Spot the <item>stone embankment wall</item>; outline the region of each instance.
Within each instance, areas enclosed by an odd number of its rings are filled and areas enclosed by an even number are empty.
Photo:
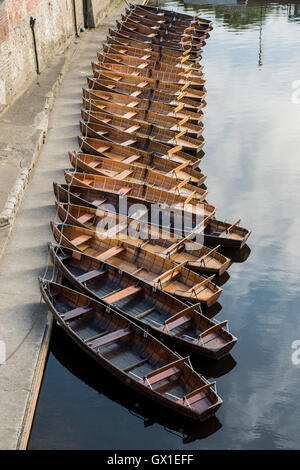
[[[30,17],[36,19],[34,28],[39,66],[41,72],[55,54],[62,53],[76,36],[76,29],[80,34],[80,28],[85,25],[90,27],[97,26],[98,22],[104,17],[108,9],[115,0],[0,0],[0,113],[17,97],[21,94],[36,77],[36,71],[37,67],[32,30],[30,26]]]

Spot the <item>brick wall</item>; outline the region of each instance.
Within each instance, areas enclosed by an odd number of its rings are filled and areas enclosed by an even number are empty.
[[[40,69],[41,71],[54,54],[61,53],[75,37],[73,0],[0,0],[0,113],[18,96],[22,93],[35,78],[36,64],[33,43],[32,31],[30,27],[30,16],[36,17],[35,30]],[[97,24],[102,12],[106,11],[114,0],[91,0]],[[84,24],[83,0],[75,0],[78,32]]]

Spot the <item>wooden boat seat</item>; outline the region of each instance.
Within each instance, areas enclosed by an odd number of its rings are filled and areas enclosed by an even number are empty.
[[[146,55],[140,58],[143,60],[146,60],[150,58],[152,56],[150,55],[146,54],[148,55]]]
[[[91,237],[93,236],[86,235],[82,235],[77,237],[70,241],[76,246],[79,246],[88,241],[93,238]]]
[[[140,130],[140,126],[133,125],[135,126],[132,126],[125,130],[125,132],[130,133],[132,133],[138,130],[139,128]]]
[[[100,162],[98,161],[92,161],[88,163],[88,166],[92,167],[90,168],[95,168],[100,165]]]
[[[183,267],[186,265],[187,261],[186,261],[182,263],[169,270],[168,270],[154,279],[153,278],[153,283],[157,283],[159,282],[161,283],[162,281],[166,282],[176,277],[180,272],[182,267]]]
[[[76,280],[83,283],[95,278],[105,273],[105,270],[100,270],[97,269],[90,271],[83,274],[77,277]]]
[[[130,139],[126,141],[121,144],[123,146],[131,146],[137,142],[137,141],[133,139]]]
[[[137,87],[142,88],[143,88],[148,85],[148,82],[144,81],[142,83],[141,81],[138,85],[137,83]]]
[[[85,214],[84,214],[77,218],[77,221],[83,224],[93,219],[94,218],[94,214],[91,214],[87,213]]]
[[[102,152],[102,153],[106,151],[111,149],[111,146],[99,146],[101,147],[97,148],[97,151]]]
[[[96,133],[100,136],[103,136],[108,134],[108,131],[99,131]]]
[[[210,334],[215,332],[221,329],[227,325],[227,320],[224,321],[219,323],[218,323],[209,328],[203,332],[201,333],[199,338],[204,338],[206,336],[210,335]],[[197,339],[196,341],[198,341]]]
[[[143,384],[151,386],[160,381],[170,377],[171,376],[181,371],[180,366],[181,365],[188,359],[186,358],[181,358],[183,359],[178,359],[178,360],[164,366],[146,375],[141,381]]]
[[[100,93],[96,95],[98,96],[98,97],[104,100],[111,100],[111,96],[109,95],[107,95]]]
[[[189,406],[204,398],[205,398],[204,392],[205,392],[215,385],[215,381],[210,383],[206,384],[183,397],[183,399],[178,400],[177,403],[187,406]]]
[[[171,330],[176,328],[184,324],[185,323],[189,322],[191,320],[191,316],[188,316],[186,315],[179,318],[174,319],[174,320],[167,323],[167,330]]]
[[[113,89],[117,86],[113,84],[108,84],[107,87]]]
[[[106,202],[108,200],[106,199],[96,199],[92,201],[92,204],[98,206]]]
[[[156,307],[154,307],[154,306],[150,308],[145,311],[140,313],[134,316],[136,317],[133,318],[139,319],[143,318],[148,315],[154,311]]]
[[[117,246],[119,247],[113,247],[107,250],[96,257],[97,259],[101,261],[105,261],[112,257],[117,255],[123,251],[125,250],[123,249],[125,248]]]
[[[134,115],[135,117],[137,113],[133,112],[129,112],[123,115],[123,117],[127,119],[130,119],[134,117]]]
[[[74,319],[80,316],[93,310],[93,307],[89,306],[84,306],[86,307],[78,307],[67,312],[63,314],[61,314],[61,318],[65,321],[73,320]]]
[[[140,72],[136,71],[130,73],[134,76],[139,76],[140,74]]]
[[[139,159],[140,158],[142,157],[139,155],[132,155],[129,157],[124,160],[123,159],[123,163],[125,163],[129,164]]]
[[[142,290],[142,288],[137,286],[130,286],[130,287],[123,289],[122,290],[103,298],[106,301],[104,302],[112,303],[117,302],[120,300],[122,300]]]
[[[119,195],[125,195],[129,193],[132,189],[132,188],[127,187],[123,187],[116,193]]]
[[[143,91],[139,91],[137,90],[133,92],[128,96],[136,97],[139,96],[142,92]]]
[[[178,241],[177,243],[174,243],[171,245],[166,249],[159,254],[161,255],[167,255],[173,251],[178,245]]]
[[[134,107],[138,105],[140,103],[137,101],[133,101],[129,103],[126,105],[129,107]]]
[[[120,173],[114,176],[116,179],[121,180],[125,179],[126,178],[132,174],[133,172],[133,170],[125,170]]]
[[[120,329],[113,332],[105,335],[100,338],[94,340],[89,343],[86,344],[93,349],[103,346],[112,342],[114,342],[131,334],[133,332],[128,328],[124,329]]]
[[[148,65],[148,63],[146,62],[144,63],[143,63],[139,65],[138,66],[139,69],[143,69],[147,67]]]
[[[89,184],[93,183],[93,179],[87,178],[85,178],[81,181],[84,181],[82,182],[86,184],[87,185],[91,185]]]
[[[101,118],[101,122],[106,123],[108,123],[112,121],[112,119],[110,118]]]
[[[188,290],[187,289],[187,293],[193,293],[193,292],[197,294],[198,293],[200,288],[204,287],[212,281],[215,276],[215,275],[208,277],[199,283],[195,285]]]

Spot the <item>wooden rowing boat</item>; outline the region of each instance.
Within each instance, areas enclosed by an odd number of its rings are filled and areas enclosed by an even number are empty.
[[[75,250],[81,251],[102,261],[107,261],[114,266],[137,277],[157,289],[160,289],[185,301],[194,302],[200,302],[209,307],[215,303],[222,293],[222,289],[212,282],[213,276],[207,278],[186,268],[186,262],[176,265],[169,260],[144,249],[141,243],[137,245],[122,239],[117,238],[99,237],[97,232],[77,226],[50,223],[54,238],[57,242]]]
[[[156,112],[156,113],[164,115],[169,115],[173,118],[175,114],[180,119],[188,117],[188,121],[198,124],[203,119],[203,111],[195,112],[189,109],[185,109],[184,103],[179,103],[176,107],[150,100],[141,99],[137,96],[133,97],[109,91],[92,90],[83,88],[83,97],[88,100],[90,99],[93,104],[101,109],[101,106],[105,105],[107,102],[124,106],[130,108],[133,113],[136,109],[140,110]],[[202,107],[207,103],[203,102]]]
[[[183,358],[172,351],[137,325],[111,308],[108,310],[107,306],[71,289],[49,281],[39,279],[41,293],[43,298],[55,319],[72,339],[91,357],[101,366],[107,369],[123,383],[153,400],[187,417],[202,421],[214,415],[223,402],[213,389],[214,383],[209,383],[190,366],[188,358]]]
[[[221,244],[223,247],[236,248],[242,248],[246,243],[251,233],[252,232],[247,229],[239,226],[240,220],[238,220],[232,224],[217,220],[210,220],[210,222],[205,229],[205,239],[207,239],[212,246]]]
[[[144,58],[129,55],[125,55],[114,52],[108,52],[104,53],[98,52],[97,55],[98,61],[102,64],[111,63],[116,64],[120,64],[136,69],[134,72],[137,70],[144,70],[149,69],[157,71],[172,73],[184,78],[189,72],[189,80],[192,81],[195,79],[203,79],[204,74],[202,70],[204,66],[200,66],[197,70],[193,69],[192,66],[183,68],[182,66],[180,67],[166,63],[160,60],[151,60]]]
[[[123,146],[97,139],[79,137],[79,143],[81,148],[85,150],[90,148],[91,150],[98,149],[98,155],[86,153],[69,153],[70,161],[73,166],[77,171],[82,171],[97,176],[105,176],[114,178],[121,182],[124,187],[130,184],[146,185],[156,189],[163,190],[180,195],[186,198],[192,198],[200,202],[204,200],[208,192],[200,187],[189,184],[189,177],[184,181],[179,181],[175,178],[150,169],[147,167],[142,168],[125,162],[115,160],[113,155],[117,155],[124,150]],[[107,156],[99,156],[99,154],[109,155],[109,159]],[[89,176],[86,174],[86,180],[89,181]]]
[[[210,36],[208,32],[204,31],[198,32],[187,33],[169,30],[162,30],[147,26],[141,23],[134,22],[129,19],[125,19],[121,21],[116,21],[116,28],[120,31],[128,31],[133,32],[138,34],[146,39],[150,39],[153,43],[163,43],[163,45],[167,42],[173,43],[175,44],[180,43],[191,42],[192,47],[197,48],[202,47],[201,42],[206,39]]]
[[[193,230],[198,233],[201,227],[201,234],[203,230],[203,222],[206,227],[206,225],[215,212],[215,207],[206,205],[204,215],[193,206],[188,208],[193,217],[191,221],[185,219],[185,228],[179,222],[179,218],[183,219],[184,215],[183,206],[179,205],[174,207],[172,203],[174,196],[170,194],[163,203],[158,203],[154,200],[157,192],[153,191],[147,195],[147,200],[142,197],[136,197],[138,193],[134,196],[118,194],[118,191],[112,192],[102,189],[96,189],[76,184],[72,180],[71,175],[68,179],[68,184],[61,184],[54,182],[53,187],[57,202],[69,203],[103,210],[124,216],[129,216],[133,219],[147,223],[153,227],[162,228],[176,234],[180,239]]]
[[[216,274],[220,276],[230,267],[230,259],[218,252],[217,248],[211,249],[195,242],[190,242],[188,237],[184,238],[178,238],[178,236],[167,231],[151,225],[141,219],[137,220],[132,218],[108,212],[108,211],[65,203],[60,203],[56,202],[56,210],[62,222],[73,225],[77,225],[97,232],[98,236],[111,236],[115,237],[121,233],[120,239],[126,239],[125,236],[128,235],[128,243],[137,245],[142,241],[149,240],[148,244],[144,245],[144,249],[151,252],[168,259],[174,263],[180,264],[187,260],[186,267],[196,272],[208,274]]]
[[[138,42],[142,42],[146,45],[150,47],[154,50],[160,52],[162,49],[167,50],[171,50],[175,51],[176,55],[186,53],[197,58],[202,54],[202,49],[206,43],[204,39],[196,44],[192,41],[181,42],[169,41],[155,42],[151,39],[135,31],[127,29],[121,31],[117,29],[113,29],[109,28],[109,37],[117,39],[121,38]]]
[[[173,106],[175,101],[177,106],[182,103],[184,103],[186,108],[195,108],[194,111],[199,112],[202,104],[202,102],[206,95],[206,90],[204,86],[202,90],[197,90],[191,89],[187,86],[182,87],[164,82],[163,81],[160,89],[157,84],[151,81],[142,81],[138,78],[134,76],[129,76],[125,74],[117,74],[110,71],[106,70],[99,73],[94,73],[94,77],[87,77],[88,86],[92,90],[97,90],[112,91],[126,95],[136,96],[142,99],[152,100]]]
[[[176,134],[171,132],[172,136],[169,140],[164,143],[159,143],[158,141],[154,141],[148,137],[136,135],[135,129],[139,129],[139,125],[133,125],[124,132],[107,124],[100,124],[92,122],[80,121],[80,126],[83,136],[105,139],[113,143],[119,144],[125,147],[140,149],[142,151],[165,159],[170,157],[170,150],[179,145],[186,151],[196,156],[200,152],[203,145],[203,141],[202,138],[199,142],[195,139]],[[119,158],[117,156],[113,159],[121,159],[121,154]],[[188,155],[184,155],[184,158],[188,158]],[[139,155],[135,152],[137,156]]]
[[[171,94],[149,87],[140,88],[135,85],[103,78],[97,80],[92,77],[87,77],[88,86],[90,90],[90,93],[94,93],[98,91],[107,92],[113,92],[132,97],[138,97],[139,99],[155,101],[167,105],[176,107],[182,103],[184,103],[185,108],[198,113],[203,106],[203,103],[206,92],[203,92],[203,96],[196,99],[188,98],[188,93],[185,91],[181,93],[177,92]]]
[[[153,52],[160,55],[163,59],[165,56],[172,57],[175,63],[189,55],[189,61],[197,64],[202,57],[201,55],[201,51],[197,52],[191,51],[193,50],[189,48],[175,49],[161,46],[158,44],[153,44],[149,41],[140,40],[135,37],[131,38],[119,32],[110,29],[107,38],[107,44],[113,45],[119,45],[123,47],[132,47],[140,49],[148,53]],[[206,44],[204,40],[201,45],[203,46]]]
[[[159,153],[157,148],[155,149],[154,144],[150,147],[153,151],[150,152],[141,150],[136,150],[132,151],[133,146],[128,147],[121,144],[126,143],[123,134],[127,134],[127,140],[131,133],[123,132],[114,139],[114,132],[109,131],[104,133],[105,127],[97,124],[89,123],[89,125],[81,122],[81,128],[84,136],[88,136],[91,134],[88,129],[103,129],[101,136],[102,137],[110,142],[116,142],[122,146],[121,152],[111,155],[110,150],[101,149],[101,152],[91,147],[89,143],[83,140],[80,140],[80,147],[86,149],[90,154],[103,156],[127,163],[142,168],[148,168],[174,178],[179,181],[185,181],[189,178],[189,183],[198,186],[202,185],[207,178],[198,170],[194,170],[188,166],[190,162],[189,160],[181,163],[164,156],[161,152],[161,146]],[[144,141],[137,139],[137,143]],[[100,137],[100,131],[98,131],[98,137]]]
[[[169,130],[182,132],[186,130],[187,136],[196,137],[200,139],[203,128],[203,124],[194,124],[188,121],[188,116],[182,118],[178,117],[176,113],[169,113],[172,115],[164,115],[151,111],[137,109],[133,110],[129,107],[104,101],[103,104],[95,103],[91,100],[85,100],[83,97],[83,106],[90,114],[92,111],[99,112],[106,112],[108,118],[112,115],[127,119],[133,119],[137,121],[142,121],[147,123],[154,124],[159,127],[166,128]],[[177,151],[181,150],[179,147]]]
[[[85,109],[82,109],[81,113],[84,121],[91,128],[95,130],[98,129],[92,125],[92,124],[109,126],[120,131],[121,132],[140,137],[164,144],[169,145],[175,144],[178,140],[182,148],[183,152],[193,155],[196,153],[202,158],[201,144],[197,138],[190,137],[186,134],[179,136],[178,135],[183,129],[177,127],[178,131],[171,130],[143,121],[138,121],[133,119],[120,117],[112,114],[109,115],[104,112],[98,111],[93,111],[89,112]],[[187,165],[194,167],[199,163],[192,158]],[[105,139],[108,138],[109,134],[105,134]],[[123,134],[119,134],[119,139],[123,136]],[[195,172],[196,181],[198,178]]]
[[[179,69],[185,70],[189,69],[197,71],[204,69],[199,63],[194,61],[195,60],[190,60],[190,56],[187,54],[184,56],[179,56],[177,63],[174,56],[165,54],[163,55],[158,52],[152,51],[145,51],[145,49],[139,47],[135,44],[128,46],[122,44],[114,43],[104,44],[102,45],[104,53],[109,53],[120,54],[124,56],[138,57],[145,60],[155,63],[159,61],[163,63],[171,65]],[[201,61],[201,55],[197,58]]]
[[[199,14],[194,16],[178,12],[173,10],[169,10],[163,9],[157,7],[146,5],[130,4],[130,11],[137,12],[142,15],[147,15],[151,14],[154,19],[162,19],[174,22],[186,22],[189,24],[194,22],[206,25],[212,27],[212,21],[204,18],[200,18]]]
[[[168,204],[168,210],[176,212],[177,210],[184,211],[186,217],[198,216],[202,218],[208,217],[215,211],[215,207],[206,203],[198,201],[193,192],[187,197],[174,192],[156,188],[146,184],[127,181],[124,182],[118,178],[108,177],[87,173],[81,173],[74,171],[65,171],[65,178],[67,183],[92,188],[104,190],[116,193],[123,196],[130,195],[142,200],[144,199],[157,204]]]
[[[237,340],[227,329],[227,321],[217,323],[209,319],[199,312],[197,304],[190,307],[174,297],[160,290],[154,291],[148,284],[125,272],[119,270],[107,262],[103,262],[84,254],[68,248],[50,245],[49,251],[52,261],[62,276],[69,280],[74,287],[85,294],[108,305],[143,328],[149,328],[151,332],[156,333],[167,339],[171,339],[173,343],[190,350],[191,352],[199,354],[215,359],[219,359],[229,353]]]
[[[175,22],[175,24],[185,24],[189,25],[194,23],[206,25],[208,27],[212,27],[212,21],[204,18],[202,18],[198,15],[194,16],[177,12],[172,10],[167,10],[156,7],[145,5],[131,4],[129,12],[134,12],[140,15],[157,21],[162,20],[166,22]],[[128,11],[126,8],[126,12]]]
[[[205,35],[213,29],[210,26],[201,24],[180,24],[176,22],[166,22],[163,20],[156,20],[144,17],[134,12],[129,12],[125,15],[121,15],[121,21],[124,23],[128,22],[137,24],[151,28],[154,32],[159,31],[164,31],[167,37],[170,33],[178,35],[179,37],[183,35],[188,37],[192,36],[201,36]]]
[[[189,75],[190,71],[182,76],[181,73],[172,73],[165,71],[154,70],[150,68],[140,69],[132,69],[132,67],[116,63],[108,63],[110,62],[98,63],[92,62],[92,69],[95,75],[103,71],[108,71],[113,72],[122,78],[122,77],[126,78],[131,76],[136,77],[143,83],[145,78],[146,83],[153,83],[158,81],[180,86],[181,88],[187,85],[193,89],[202,91],[205,83],[204,79],[197,77],[193,77]]]
[[[62,184],[54,183],[54,192],[58,201],[71,203],[88,207],[100,208],[104,210],[109,210],[113,207],[116,214],[128,215],[137,220],[141,219],[149,224],[169,230],[175,233],[179,237],[184,237],[191,231],[197,232],[203,223],[203,219],[195,217],[190,223],[186,221],[186,230],[176,224],[172,217],[164,225],[163,217],[157,221],[151,212],[152,208],[152,203],[156,201],[149,194],[149,199],[138,198],[130,195],[126,196],[126,200],[115,191],[115,193],[109,193],[104,190],[90,188],[76,185],[75,182],[69,186]],[[209,246],[217,246],[235,248],[235,249],[244,247],[251,233],[250,231],[237,225],[237,222],[231,225],[219,220],[214,219],[215,208],[210,210],[205,210],[204,233],[204,245]],[[144,205],[140,209],[136,209],[138,203]],[[171,205],[171,202],[167,202],[166,205]],[[225,229],[230,229],[226,234]],[[68,183],[72,183],[71,177]]]
[[[173,96],[180,96],[184,91],[187,97],[201,102],[203,98],[203,93],[207,91],[203,84],[203,86],[196,89],[190,87],[190,82],[186,81],[184,85],[143,77],[139,77],[130,73],[130,70],[126,73],[117,72],[104,68],[95,70],[93,73],[95,79],[107,79],[112,81],[116,83],[123,83],[135,86],[141,90],[146,89],[152,89],[156,90],[161,91],[168,94],[173,94]]]

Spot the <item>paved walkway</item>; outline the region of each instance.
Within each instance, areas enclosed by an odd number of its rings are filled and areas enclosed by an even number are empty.
[[[95,60],[96,51],[100,46],[101,41],[105,40],[108,26],[115,24],[115,20],[125,7],[115,8],[104,21],[105,25],[94,30],[85,32],[81,37],[80,42],[70,64],[69,70],[58,93],[54,107],[50,117],[48,137],[35,168],[32,179],[25,193],[21,207],[17,215],[10,238],[0,265],[0,343],[0,348],[6,346],[6,362],[0,366],[0,449],[16,449],[21,436],[28,402],[32,389],[32,384],[45,330],[47,314],[45,305],[40,303],[37,277],[44,274],[47,258],[47,242],[52,240],[49,223],[55,216],[52,181],[63,181],[63,170],[70,166],[67,151],[77,148],[77,139],[82,97],[82,88],[86,83],[86,75],[91,72],[90,60]],[[21,109],[18,120],[21,127],[26,122],[27,110]],[[4,178],[10,181],[14,179],[14,171],[13,166]],[[16,156],[17,164],[20,164],[20,157]]]

